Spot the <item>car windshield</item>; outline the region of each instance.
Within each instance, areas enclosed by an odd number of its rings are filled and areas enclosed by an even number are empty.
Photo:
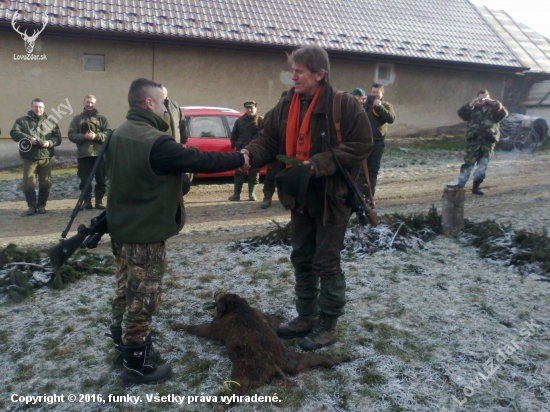
[[[232,130],[233,130],[234,125],[236,122],[238,118],[238,116],[227,116],[226,118],[228,122],[230,132]]]
[[[217,138],[225,138],[227,137],[225,129],[223,123],[222,117],[218,116],[195,116],[187,120],[189,124],[189,133],[190,137]]]

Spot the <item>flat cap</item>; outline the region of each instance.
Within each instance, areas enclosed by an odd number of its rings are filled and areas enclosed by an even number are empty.
[[[245,101],[244,106],[245,107],[247,107],[252,106],[257,107],[257,102],[252,100],[247,100],[249,101]]]

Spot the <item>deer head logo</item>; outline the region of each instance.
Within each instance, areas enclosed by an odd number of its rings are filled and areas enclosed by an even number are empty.
[[[48,16],[46,13],[45,21],[43,27],[39,30],[35,29],[32,36],[27,36],[26,30],[23,32],[19,31],[19,29],[16,25],[17,16],[19,12],[17,11],[13,15],[11,23],[15,31],[20,34],[22,38],[25,42],[25,47],[28,54],[32,53],[35,45],[35,42],[39,35],[45,28],[49,20]]]

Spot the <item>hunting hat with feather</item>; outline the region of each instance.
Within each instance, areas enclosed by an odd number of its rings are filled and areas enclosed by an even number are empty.
[[[97,127],[94,123],[90,122],[84,122],[81,127],[81,132],[84,134],[88,132],[89,131],[96,133],[97,131]]]

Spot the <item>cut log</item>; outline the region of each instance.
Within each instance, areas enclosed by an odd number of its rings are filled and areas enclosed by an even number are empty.
[[[464,229],[464,210],[465,192],[464,188],[460,188],[456,186],[454,187],[445,187],[442,199],[442,223],[443,233],[446,235],[452,235]]]

